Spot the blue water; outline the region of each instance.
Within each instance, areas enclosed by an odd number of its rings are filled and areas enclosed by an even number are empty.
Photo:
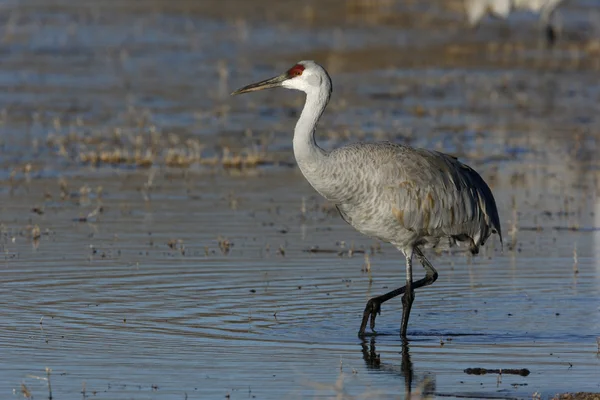
[[[141,7],[135,2],[98,6],[67,1],[59,5],[3,3],[5,28],[0,69],[0,304],[3,326],[0,330],[0,398],[19,398],[30,392],[37,399],[49,397],[46,367],[51,369],[52,398],[145,399],[228,398],[406,398],[411,390],[414,398],[531,398],[536,391],[545,399],[562,392],[600,391],[597,336],[600,331],[600,247],[597,163],[598,85],[592,31],[577,40],[567,35],[554,53],[539,50],[535,28],[512,23],[509,39],[498,39],[499,21],[474,33],[463,28],[460,10],[440,2],[431,6],[384,2],[373,9],[334,2],[321,8],[309,1],[299,15],[297,2],[261,3],[249,12],[245,3],[208,2],[191,6],[167,2]],[[169,150],[199,149],[204,158],[253,148],[292,163],[291,135],[303,98],[300,94],[274,91],[232,98],[227,94],[237,87],[278,74],[303,58],[315,58],[327,67],[334,81],[334,95],[319,127],[318,142],[327,149],[357,140],[391,140],[451,152],[475,167],[490,184],[498,202],[505,247],[492,238],[477,258],[458,254],[429,255],[441,276],[433,286],[417,291],[409,327],[409,349],[404,348],[398,334],[401,315],[400,299],[384,304],[377,320],[377,336],[363,340],[356,335],[366,300],[403,284],[403,258],[397,250],[356,233],[310,188],[296,168],[271,166],[239,171],[198,163],[184,169],[164,166]],[[153,168],[83,163],[79,155],[86,151],[151,149],[156,155]],[[592,21],[599,11],[593,2],[581,2],[564,10],[565,30],[576,21]],[[529,369],[530,375],[466,375],[466,368]],[[499,47],[518,43],[517,49],[492,52],[489,42]],[[370,262],[372,282],[363,268]],[[315,246],[331,252],[306,252]],[[33,238],[36,225],[42,236]]]

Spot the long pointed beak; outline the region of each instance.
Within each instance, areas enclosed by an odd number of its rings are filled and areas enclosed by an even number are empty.
[[[288,79],[287,74],[283,74],[278,76],[245,86],[231,93],[231,95],[236,95],[256,91],[267,89],[271,88],[280,87],[284,81]]]

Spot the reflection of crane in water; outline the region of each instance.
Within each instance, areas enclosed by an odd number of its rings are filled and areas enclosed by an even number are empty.
[[[336,205],[342,217],[360,232],[392,244],[405,254],[406,262],[406,285],[390,292],[370,299],[365,308],[359,335],[364,335],[368,320],[372,331],[382,303],[403,293],[403,310],[400,334],[404,339],[414,296],[414,289],[432,284],[437,278],[437,272],[421,251],[422,247],[446,248],[459,242],[467,245],[473,255],[492,233],[500,233],[500,223],[494,198],[490,189],[478,173],[452,156],[437,152],[389,143],[355,143],[328,152],[316,145],[315,128],[330,98],[332,85],[329,75],[321,66],[312,61],[301,61],[282,75],[243,87],[231,94],[238,94],[276,87],[300,90],[306,93],[306,103],[295,128],[293,143],[294,155],[305,178],[323,196]],[[426,277],[413,282],[412,270],[413,253],[426,270]]]
[[[386,372],[404,377],[405,391],[405,398],[410,399],[411,397],[413,382],[415,375],[410,355],[409,347],[406,341],[402,343],[401,358],[400,368],[391,363],[385,363],[381,361],[380,353],[377,354],[375,337],[371,337],[368,344],[365,339],[361,344],[363,359],[369,369]],[[429,373],[421,374],[418,380],[419,384],[417,389],[421,399],[426,399],[435,393],[436,386],[435,381],[435,376]]]
[[[540,20],[544,27],[547,41],[550,46],[556,41],[556,32],[551,20],[555,11],[559,4],[566,0],[465,0],[465,5],[469,23],[473,26],[477,26],[487,13],[500,18],[507,18],[512,11],[516,11],[525,10],[540,14]]]

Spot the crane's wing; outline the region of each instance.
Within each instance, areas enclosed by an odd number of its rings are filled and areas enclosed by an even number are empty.
[[[398,163],[401,170],[392,186],[394,194],[392,212],[399,223],[405,228],[416,232],[434,247],[442,237],[447,237],[454,241],[468,242],[472,252],[475,254],[491,233],[498,233],[502,242],[500,223],[495,200],[489,187],[477,172],[450,155],[430,150],[405,148]]]

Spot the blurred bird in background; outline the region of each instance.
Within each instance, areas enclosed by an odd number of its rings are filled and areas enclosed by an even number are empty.
[[[557,36],[556,28],[553,22],[555,12],[559,5],[567,0],[465,0],[465,6],[468,20],[470,25],[474,27],[478,27],[481,21],[486,15],[506,19],[512,12],[525,11],[529,11],[538,14],[540,23],[544,31],[547,43],[549,47],[555,43]]]

